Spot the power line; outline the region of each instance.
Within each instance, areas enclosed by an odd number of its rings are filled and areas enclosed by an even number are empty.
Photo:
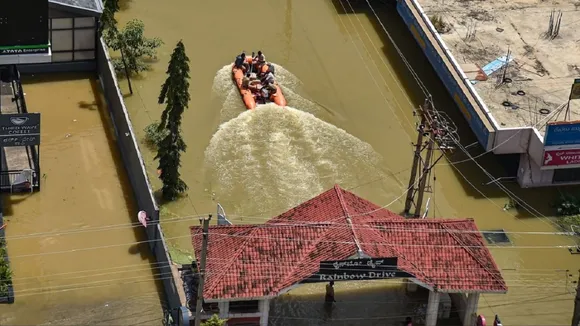
[[[82,290],[90,288],[98,288],[111,286],[115,285],[118,286],[120,281],[124,281],[130,279],[135,279],[138,277],[130,277],[128,278],[122,278],[104,281],[90,282],[89,283],[85,282],[59,286],[58,288],[52,287],[43,287],[34,289],[18,290],[17,291],[19,297],[23,297],[31,295],[36,295],[47,292],[51,294],[78,290]],[[168,273],[161,273],[159,274],[154,274],[153,280],[150,277],[144,280],[139,280],[131,282],[124,282],[121,284],[129,284],[154,281],[159,281],[173,279],[173,276],[167,277],[156,277],[165,274],[170,274]],[[557,283],[543,282],[538,283],[535,279],[530,281],[542,286],[537,286],[537,288],[562,288],[562,286],[553,286]],[[383,280],[382,283],[397,283],[401,284],[414,283],[410,281],[400,280]],[[512,284],[508,287],[527,287],[525,288],[535,287],[527,284]],[[268,278],[279,275],[272,272],[271,276],[264,276]],[[239,277],[239,274],[229,273],[228,275]],[[112,282],[114,283],[100,284],[108,281]],[[99,284],[97,285],[85,286],[87,284]],[[523,282],[520,280],[511,280],[518,282]],[[82,286],[74,287],[76,285],[84,285]],[[468,281],[470,279],[464,279],[464,281]],[[538,291],[538,293],[543,293],[543,291]],[[561,295],[571,295],[569,293]],[[268,273],[262,273],[263,276]]]
[[[431,98],[431,95],[425,85],[421,80],[408,61],[405,57],[403,53],[399,48],[387,29],[382,22],[380,18],[368,0],[366,0],[367,4],[373,13],[383,30],[397,51],[397,52],[416,81],[427,98]],[[521,129],[500,143],[496,145],[492,148],[478,155],[473,158],[478,158],[492,152],[515,137],[519,135],[525,129]],[[531,126],[535,128],[546,121],[547,121],[554,116],[555,112],[548,115],[536,124]],[[472,160],[467,158],[466,160],[451,162],[450,160],[447,164],[443,163],[440,165],[446,165],[457,164],[467,162]],[[351,9],[355,12],[351,5]],[[348,2],[350,0],[344,0]],[[384,62],[382,63],[386,66]],[[562,106],[560,109],[564,108]]]
[[[143,268],[135,268],[138,267],[143,266],[143,264],[138,264],[119,266],[108,268],[94,269],[68,272],[24,277],[11,278],[11,280],[5,280],[4,282],[11,282],[15,285],[21,286],[25,284],[38,284],[37,280],[42,279],[66,276],[66,280],[109,275],[126,273],[131,272],[130,273],[150,270],[151,271],[156,270],[162,267],[168,267],[172,265],[171,263],[161,263],[155,262],[149,264],[154,266]],[[499,269],[499,274],[513,272],[517,272],[519,276],[556,276],[565,273],[565,277],[570,270],[556,269],[510,269],[512,268],[503,269]],[[214,264],[227,265],[229,261],[228,259],[216,258],[207,258]],[[463,271],[478,270],[474,268],[465,268],[455,267],[447,270],[459,270]],[[287,263],[276,263],[280,266],[295,266],[295,264]],[[34,280],[36,281],[24,282],[18,282],[22,280]],[[114,269],[115,271],[104,273],[98,273],[104,271],[109,271]],[[217,263],[214,261],[227,261],[223,263]],[[76,274],[83,274],[79,276],[72,276]]]
[[[484,169],[465,148],[461,145],[457,139],[450,137],[468,156],[470,161],[474,161],[483,172],[490,177],[492,181],[495,180],[488,171]],[[536,216],[534,213],[530,212],[530,209],[536,211],[536,213],[540,213],[530,205],[523,201],[504,186],[498,183],[495,183],[511,198],[516,197],[522,203],[529,207],[523,207],[529,212],[533,215]],[[372,6],[368,0],[366,0],[367,4],[374,14],[376,18],[379,22],[384,31],[392,42],[394,43],[394,41],[390,35],[386,28],[383,24]],[[405,63],[406,63],[407,67],[411,73],[416,79],[421,80],[404,57],[402,53],[395,44],[394,46],[397,48],[397,51]],[[428,98],[432,106],[433,104],[431,98],[429,93]],[[544,218],[548,218],[540,214]],[[464,178],[466,177],[462,174],[461,174]],[[481,193],[479,189],[476,190]],[[487,153],[481,154],[483,155]],[[470,182],[466,179],[470,184]]]
[[[468,246],[458,245],[440,245],[430,244],[426,245],[420,244],[414,244],[390,242],[359,242],[359,244],[392,246],[407,247],[430,248],[482,248],[505,249],[557,249],[576,248],[576,245],[563,245],[541,246],[497,246],[475,245]],[[322,243],[345,244],[357,244],[353,241],[340,241],[318,240],[299,239],[290,237],[269,237],[250,235],[252,236],[243,235],[223,234],[210,232],[213,236],[241,238],[245,238],[262,239],[283,241],[296,242],[309,242]],[[197,234],[193,236],[199,236],[202,234]]]

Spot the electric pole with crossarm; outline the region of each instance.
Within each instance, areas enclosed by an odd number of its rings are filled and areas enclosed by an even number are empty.
[[[438,111],[434,108],[432,99],[428,97],[423,105],[418,108],[414,114],[419,115],[420,119],[417,128],[417,141],[414,145],[415,148],[414,155],[405,204],[404,215],[408,217],[419,218],[421,214],[425,192],[430,192],[430,186],[429,181],[432,169],[439,160],[443,157],[445,152],[454,149],[451,145],[458,137],[456,134],[456,128],[451,121],[444,113]],[[433,160],[435,150],[442,151],[437,159]],[[411,215],[411,210],[414,206],[414,213]]]

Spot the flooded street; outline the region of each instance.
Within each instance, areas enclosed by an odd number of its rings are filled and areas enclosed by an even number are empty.
[[[352,12],[348,1],[329,1],[272,0],[240,4],[234,1],[215,2],[176,0],[169,7],[152,0],[126,2],[118,18],[121,25],[133,18],[144,20],[148,37],[160,37],[165,41],[153,70],[132,81],[135,95],[125,98],[139,138],[143,137],[143,128],[158,119],[163,108],[156,103],[170,53],[178,40],[183,40],[191,62],[191,104],[184,116],[183,136],[189,148],[183,158],[181,172],[190,189],[187,198],[165,206],[164,214],[183,218],[166,222],[163,226],[174,255],[186,262],[191,251],[188,226],[198,223],[196,215],[215,212],[216,202],[222,203],[232,223],[260,223],[338,184],[379,205],[386,205],[399,197],[388,209],[397,212],[403,211],[404,201],[401,197],[407,185],[411,163],[416,120],[412,109],[424,101],[424,97],[374,17],[366,12],[344,15],[340,11]],[[498,313],[505,325],[569,325],[573,305],[572,282],[565,270],[577,271],[580,261],[561,246],[573,244],[573,239],[548,233],[554,232],[552,203],[559,193],[556,188],[522,190],[510,182],[504,185],[529,206],[505,211],[509,196],[495,185],[483,185],[491,180],[471,161],[453,166],[449,162],[465,160],[466,155],[457,152],[442,160],[434,170],[436,181],[432,184],[430,217],[474,218],[481,230],[505,230],[511,243],[491,249],[509,287],[507,295],[484,295],[479,302],[479,311],[489,319]],[[268,105],[247,113],[231,80],[227,66],[241,50],[264,52],[268,60],[277,64],[276,73],[289,105],[284,111]],[[376,3],[385,26],[434,97],[436,106],[449,115],[459,127],[462,145],[472,144],[475,138],[393,7]],[[337,291],[364,288],[364,300],[351,299],[336,306],[345,325],[362,325],[361,317],[368,318],[364,323],[373,325],[387,313],[379,308],[394,298],[356,283],[337,283]],[[300,309],[300,300],[323,300],[323,294],[317,287],[301,286],[286,295],[280,308],[277,325],[320,325],[320,319],[309,319],[319,313]],[[504,161],[486,154],[477,162],[496,177],[506,176]],[[142,146],[150,175],[155,175],[154,153]],[[474,156],[482,153],[481,149],[472,146],[469,153]],[[152,178],[154,185],[159,186],[158,178]]]
[[[137,245],[136,241],[144,241],[144,235],[138,227],[133,227],[135,211],[132,196],[107,119],[108,113],[98,94],[98,81],[85,76],[66,76],[61,79],[23,80],[23,87],[29,112],[41,112],[42,118],[40,155],[41,165],[41,191],[30,195],[4,195],[4,214],[7,221],[7,241],[13,275],[15,303],[11,305],[0,305],[0,325],[159,325],[163,313],[147,244]]]

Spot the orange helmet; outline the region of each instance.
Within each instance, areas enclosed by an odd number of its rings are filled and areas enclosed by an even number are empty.
[[[264,64],[261,68],[261,72],[263,73],[267,73],[269,70],[269,69],[268,65]]]

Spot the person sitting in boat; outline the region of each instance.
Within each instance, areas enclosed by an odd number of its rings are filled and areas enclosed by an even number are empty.
[[[236,57],[234,64],[236,68],[241,69],[246,72],[249,68],[248,64],[246,61],[246,54],[244,50],[241,54]]]
[[[276,86],[272,83],[267,83],[269,84],[264,85],[260,90],[262,97],[264,100],[265,103],[267,99],[268,101],[275,93],[276,95],[277,90]]]
[[[263,85],[265,86],[269,84],[273,84],[275,82],[275,78],[273,73],[270,70],[268,65],[263,65],[261,71],[261,75],[260,79]]]
[[[263,51],[258,51],[257,55],[253,58],[253,61],[255,65],[256,70],[259,70],[265,63],[266,65],[266,60],[265,55],[261,52]]]
[[[243,87],[248,89],[253,92],[256,92],[260,90],[261,86],[261,81],[257,79],[257,78],[254,72],[248,77],[244,76],[243,83]]]

